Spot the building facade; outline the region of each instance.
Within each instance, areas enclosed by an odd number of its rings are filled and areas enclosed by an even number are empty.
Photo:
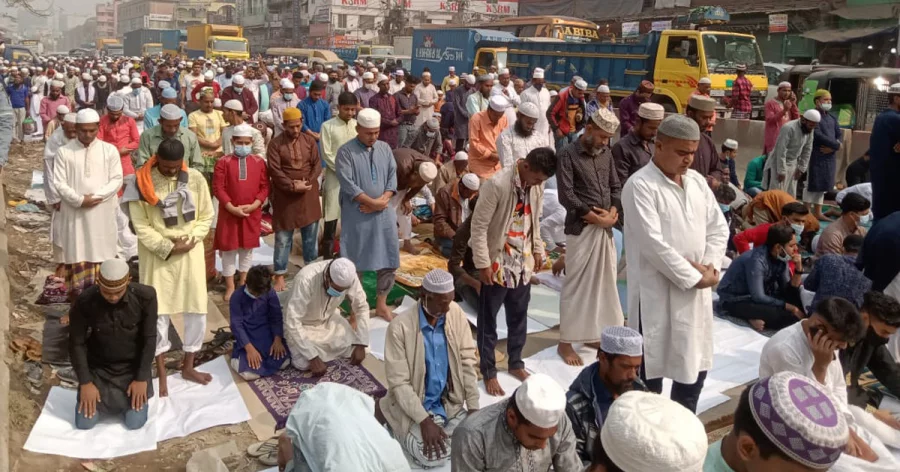
[[[126,32],[142,29],[175,29],[175,7],[177,2],[168,0],[131,0],[119,4],[117,18],[117,37],[123,37]]]
[[[95,15],[97,27],[96,30],[96,39],[117,38],[117,13],[119,2],[118,0],[113,0],[112,2],[103,4],[98,4],[95,9]]]

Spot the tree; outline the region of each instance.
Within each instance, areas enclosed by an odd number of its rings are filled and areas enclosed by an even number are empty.
[[[43,7],[36,5],[41,2],[34,0],[3,0],[8,7],[13,8],[23,8],[36,16],[48,17],[52,15],[53,0],[43,0],[47,4]]]

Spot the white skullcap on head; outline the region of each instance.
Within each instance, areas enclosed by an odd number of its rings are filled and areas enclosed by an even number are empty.
[[[91,76],[89,73],[83,73],[81,77],[84,80],[91,80],[92,77]]]
[[[328,75],[324,73],[320,73],[316,76],[319,81],[326,82],[329,80],[328,77]]]
[[[422,78],[429,77],[431,77],[431,73],[429,72],[423,72],[421,75]]]
[[[422,284],[423,289],[428,292],[438,294],[447,294],[452,292],[455,290],[455,286],[453,276],[447,271],[440,269],[433,269],[424,276]]]
[[[549,93],[550,97],[553,97],[558,96],[558,91],[556,90],[550,90]]]
[[[351,77],[357,77],[358,74],[357,74],[356,70],[352,69],[347,74]]]
[[[708,439],[702,423],[691,411],[662,395],[639,391],[629,391],[617,398],[610,408],[601,430],[601,440],[608,457],[619,469],[627,471],[667,471],[700,472],[703,468],[708,446]]]
[[[560,385],[548,375],[540,373],[535,373],[528,377],[515,392],[515,399],[518,410],[527,421],[540,428],[551,428],[557,426],[561,418],[565,415],[566,401],[566,393]]]
[[[131,74],[131,78],[139,78],[141,77],[140,73],[136,72],[134,72]]]
[[[118,94],[111,94],[107,100],[107,108],[111,111],[115,112],[120,111],[124,108],[124,100],[122,96]]]
[[[787,81],[782,81],[784,82],[780,82],[778,86],[778,89],[780,89],[784,88],[790,90],[792,89],[792,85],[791,83]]]
[[[216,72],[220,74],[223,73],[224,73],[224,69],[222,67],[218,67],[216,70]]]
[[[173,104],[166,104],[161,107],[160,114],[160,119],[173,120],[182,120],[182,112],[180,108]]]
[[[224,108],[232,110],[239,111],[243,112],[244,109],[242,104],[239,100],[233,99],[228,101],[224,104]]]
[[[65,77],[64,73],[58,72],[54,75],[54,79],[59,80],[63,80]]]
[[[449,85],[458,85],[458,80],[455,78],[451,78],[448,82]]]
[[[463,151],[458,151],[454,156],[453,161],[467,161],[469,158],[467,152]]]
[[[735,150],[738,149],[738,143],[736,140],[732,139],[729,138],[724,141],[723,146],[729,149]]]
[[[117,259],[110,259],[103,262],[100,266],[100,277],[104,280],[111,282],[116,282],[126,278],[130,273],[130,268],[128,264],[125,260],[116,258]]]
[[[659,104],[650,102],[644,102],[639,107],[638,114],[640,118],[647,120],[661,120],[665,118],[665,111],[663,106]]]
[[[419,176],[427,183],[431,182],[437,177],[438,171],[436,165],[430,162],[424,162],[419,165],[418,172]]]
[[[95,110],[91,109],[81,109],[77,114],[76,123],[80,124],[99,123],[100,119],[99,114]]]
[[[470,190],[475,191],[479,190],[480,184],[480,180],[476,174],[472,173],[467,173],[461,178],[461,182],[464,186]]]
[[[540,119],[540,111],[536,103],[530,102],[526,102],[521,104],[518,108],[518,112],[525,116],[536,119]]]
[[[65,85],[65,83],[61,81],[56,80],[52,80],[54,81],[51,81],[51,87],[54,88],[63,88]]]
[[[449,72],[455,72],[455,66],[450,66],[448,69]]]
[[[403,77],[405,74],[403,70],[401,69],[397,69],[394,73],[395,76],[399,77]]]
[[[127,74],[123,74],[119,76],[119,82],[122,83],[128,83],[130,79],[129,78]]]
[[[702,84],[711,85],[711,79],[708,77],[703,77],[699,79],[698,84]]]
[[[606,108],[600,108],[590,117],[593,123],[608,134],[615,134],[620,124],[619,120],[614,113]]]
[[[329,276],[332,282],[341,287],[348,288],[352,286],[357,277],[355,264],[350,259],[341,257],[332,261],[329,266]]]
[[[574,84],[576,89],[583,91],[587,90],[587,82],[581,79],[579,79]]]
[[[244,85],[245,81],[245,79],[243,75],[237,74],[233,77],[232,81],[233,85]]]
[[[365,80],[370,80],[374,79],[374,75],[372,72],[366,71],[368,72],[364,72],[362,77],[364,81]]]
[[[435,118],[431,118],[426,121],[426,123],[427,127],[433,130],[437,130],[439,127],[439,121]]]
[[[139,77],[135,77],[130,80],[130,84],[133,85],[142,85],[142,81]]]
[[[476,81],[476,77],[473,75],[467,75],[465,79],[468,84],[473,85],[474,85]]]
[[[815,109],[811,109],[804,112],[803,117],[804,118],[809,121],[817,123],[821,121],[821,116],[819,112]]]
[[[98,80],[101,83],[105,83],[107,81],[107,77],[104,75],[103,75],[99,77]]]
[[[510,71],[508,68],[504,68],[500,70],[499,73],[500,76],[505,75],[510,75]]]
[[[221,99],[217,97],[217,98],[214,99],[213,104],[214,108],[218,108],[222,107],[222,103]]]
[[[379,83],[384,82],[389,80],[389,77],[383,74],[379,74],[378,78],[377,79],[377,83]]]
[[[245,123],[239,124],[241,125],[234,126],[232,133],[232,137],[252,137],[252,132],[253,128],[249,125]]]
[[[543,79],[544,77],[544,69],[540,68],[535,68],[533,72],[532,78],[537,79]]]
[[[712,98],[701,95],[694,95],[690,97],[688,105],[692,108],[697,110],[704,111],[715,111],[717,102]]]
[[[64,105],[60,105],[59,107],[58,105],[56,112],[63,115],[70,113],[71,111],[68,106]]]
[[[641,334],[637,331],[631,328],[624,326],[608,326],[601,331],[601,341],[600,350],[608,354],[622,355],[633,357],[638,357],[643,355],[643,340]]]
[[[212,80],[214,77],[214,73],[211,71],[206,71],[204,74],[204,78],[207,80]]]
[[[295,89],[295,86],[292,81],[286,78],[282,79],[281,78],[280,85],[283,90],[284,89],[291,89],[291,90]]]
[[[658,134],[681,140],[696,141],[700,141],[700,132],[699,127],[694,120],[684,115],[677,114],[673,114],[663,120],[658,129]]]
[[[157,85],[158,88],[161,89],[171,88],[171,86],[170,82],[166,81],[159,81]]]
[[[66,114],[63,121],[66,123],[76,123],[77,114],[75,113],[69,113],[67,114]]]
[[[370,108],[364,108],[358,112],[356,117],[358,125],[364,128],[380,128],[381,120],[381,114],[377,110]]]
[[[503,96],[498,94],[490,97],[489,104],[491,109],[498,112],[502,112],[506,110],[510,105],[510,101]]]

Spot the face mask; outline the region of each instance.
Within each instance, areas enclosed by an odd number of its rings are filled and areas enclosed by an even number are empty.
[[[246,157],[251,154],[252,150],[252,145],[236,145],[234,148],[235,155],[242,158]]]
[[[132,89],[132,95],[137,96],[140,94],[140,89]]]
[[[777,256],[778,260],[779,260],[786,263],[790,261],[791,260],[791,256],[785,252],[787,251],[783,249],[782,250],[782,254]]]
[[[436,133],[434,132],[429,132],[431,131],[427,132],[426,133],[426,137],[431,138],[435,137]]]
[[[878,335],[872,327],[870,326],[867,331],[865,338],[866,343],[873,346],[883,346],[889,342],[889,338],[884,338]]]
[[[872,217],[872,216],[871,212],[866,214],[860,215],[859,224],[861,226],[866,226],[870,225]]]
[[[725,204],[719,203],[719,206],[722,212],[725,213],[729,212],[730,210],[730,206]]]
[[[253,295],[245,285],[244,290],[245,294],[251,298],[252,299],[257,299],[258,297]]]
[[[329,296],[335,298],[343,296],[343,292],[337,290],[330,286],[326,288],[326,292]]]
[[[827,111],[831,110],[832,106],[832,104],[830,103],[823,103],[819,105],[822,110],[827,112]]]
[[[284,92],[283,97],[286,101],[290,101],[293,100],[294,96],[294,94],[292,93],[285,93]]]
[[[799,236],[803,233],[804,225],[802,224],[792,224],[790,225],[795,234],[795,235]]]
[[[237,93],[241,93],[243,89],[243,87],[233,87],[235,92]]]

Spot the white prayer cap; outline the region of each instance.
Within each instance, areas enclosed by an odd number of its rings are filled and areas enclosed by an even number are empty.
[[[609,410],[600,433],[603,446],[609,459],[619,468],[626,471],[663,471],[700,472],[703,468],[708,446],[708,439],[702,422],[689,410],[665,396],[653,393],[638,391],[629,391],[618,397]]]
[[[508,68],[504,68],[499,71],[499,75],[501,76],[506,75],[510,75],[510,72]]]
[[[70,113],[71,111],[68,106],[64,105],[61,105],[57,107],[57,114],[61,114],[64,115]]]
[[[583,80],[579,79],[574,84],[576,89],[583,91],[587,90],[587,83]]]
[[[295,89],[295,86],[291,80],[286,78],[282,78],[280,82],[280,87],[283,89],[291,89],[291,90]]]
[[[460,151],[455,154],[453,161],[467,161],[469,158],[467,152],[463,151]]]
[[[640,105],[638,112],[639,117],[648,120],[661,120],[665,118],[665,111],[663,106],[659,104],[650,102],[645,102]]]
[[[317,76],[317,80],[324,82],[326,82],[330,79],[328,79],[328,75],[324,73],[319,73]]]
[[[355,264],[350,259],[342,257],[339,257],[329,264],[329,276],[332,282],[341,287],[348,288],[352,286],[357,277]]]
[[[502,96],[498,94],[490,97],[489,103],[491,109],[498,112],[502,112],[506,110],[510,105],[509,100]]]
[[[447,294],[452,292],[455,290],[455,286],[453,276],[447,271],[440,269],[433,269],[424,276],[422,284],[422,287],[425,291],[436,294]]]
[[[821,121],[821,116],[819,112],[815,109],[811,109],[804,112],[803,117],[804,118],[809,121],[817,123]]]
[[[449,72],[455,72],[455,66],[450,66],[448,69]]]
[[[100,117],[96,111],[92,109],[81,109],[77,114],[76,123],[80,124],[99,123]]]
[[[380,128],[381,120],[381,114],[377,110],[370,108],[364,108],[358,112],[356,119],[359,126],[370,129],[375,128]]]
[[[600,350],[608,354],[622,355],[633,357],[638,357],[643,355],[643,340],[641,334],[637,331],[631,328],[624,326],[608,326],[602,330]]]
[[[207,80],[212,80],[214,77],[214,73],[211,71],[206,71],[204,74],[204,78]]]
[[[63,80],[65,77],[64,73],[58,72],[54,75],[54,79],[62,81],[60,80]]]
[[[116,258],[104,261],[100,266],[100,285],[104,285],[102,281],[111,282],[118,282],[124,280],[130,273],[130,268],[128,264],[125,260]]]
[[[119,70],[119,75],[126,75],[127,73],[127,69],[123,68]]]
[[[473,173],[467,173],[461,178],[461,182],[464,186],[470,190],[475,191],[479,189],[480,185],[480,181],[477,175]]]
[[[163,88],[160,94],[162,99],[163,98],[168,99],[173,99],[177,98],[177,93],[174,88],[171,87]]]
[[[466,82],[471,85],[474,85],[476,81],[476,77],[473,75],[467,75],[465,78]]]
[[[738,149],[738,143],[736,140],[732,139],[729,138],[724,141],[723,146],[729,149],[734,150]]]
[[[56,88],[63,88],[65,85],[65,83],[61,81],[57,80],[53,80],[52,82],[51,80],[51,87]]]
[[[83,81],[84,80],[91,80],[92,77],[91,76],[89,73],[83,73],[81,77]]]
[[[216,99],[215,97],[213,104],[214,108],[220,108],[222,107],[222,103],[221,99],[217,97]]]
[[[130,84],[133,85],[142,85],[142,82],[140,78],[139,77],[135,77],[130,80]]]
[[[785,89],[790,90],[792,89],[792,85],[791,83],[787,81],[784,81],[779,83],[778,88],[779,90],[784,88]]]
[[[436,165],[430,162],[424,162],[419,165],[418,172],[419,176],[427,183],[432,182],[437,176],[438,171]]]
[[[103,75],[99,77],[98,80],[101,83],[103,83],[107,82],[107,77],[104,75]]]
[[[187,67],[191,67],[193,66],[193,62],[192,61],[188,61],[186,64]]]
[[[243,107],[242,103],[238,100],[234,99],[230,100],[229,100],[224,104],[224,108],[231,110],[233,110],[243,112]]]
[[[614,113],[606,108],[600,108],[590,117],[593,123],[608,134],[615,134],[620,124],[619,120]]]
[[[549,96],[552,97],[558,96],[558,91],[556,90],[550,90],[549,92]]]
[[[426,71],[427,72],[423,72],[421,75],[422,78],[431,77],[431,73]]]
[[[708,77],[703,77],[699,79],[698,84],[702,84],[711,85],[711,79]]]
[[[180,108],[173,104],[167,104],[162,106],[160,112],[160,118],[168,120],[182,120],[182,112]]]
[[[107,108],[111,111],[117,112],[123,110],[124,106],[124,100],[122,96],[118,94],[111,94],[107,100]]]
[[[705,111],[715,111],[716,107],[716,101],[712,98],[701,95],[692,95],[689,100],[688,106],[696,110]]]
[[[438,129],[440,124],[436,118],[431,118],[426,121],[426,126],[431,129],[433,130],[437,130]]]
[[[458,85],[458,80],[455,78],[451,78],[448,82],[449,85]]]
[[[128,83],[130,79],[129,78],[127,74],[123,74],[119,76],[119,82],[122,83]]]
[[[66,123],[76,123],[77,121],[77,114],[75,113],[70,113],[66,114],[63,121]]]
[[[162,90],[162,89],[171,88],[171,86],[170,82],[166,81],[159,81],[157,85],[158,88]]]
[[[371,72],[368,71],[364,72],[362,76],[363,80],[373,80],[374,78],[374,74]]]
[[[232,137],[252,137],[252,132],[253,128],[249,125],[245,123],[239,124],[241,125],[234,126],[232,133]]]
[[[352,69],[347,74],[351,77],[357,77],[358,74],[357,74],[356,70]]]
[[[518,112],[525,116],[535,119],[540,119],[540,111],[536,103],[530,102],[526,102],[521,104],[518,108]]]
[[[566,393],[559,384],[548,375],[540,373],[535,373],[528,377],[515,392],[515,400],[518,410],[527,421],[540,428],[551,428],[557,426],[561,418],[565,415],[566,401]]]
[[[663,120],[658,129],[658,134],[681,140],[696,141],[700,141],[700,132],[699,127],[694,120],[684,115],[677,114],[673,114]]]
[[[394,73],[395,76],[398,77],[404,77],[405,74],[403,70],[401,69],[397,69]]]
[[[443,89],[442,91],[439,87],[436,91],[437,95],[439,96],[443,96],[444,94]],[[454,84],[455,86],[455,81],[452,81]]]
[[[232,81],[233,85],[237,85],[239,86],[244,85],[245,81],[245,79],[243,75],[237,74],[235,76],[234,74]]]
[[[218,67],[216,70],[216,72],[220,74],[224,73],[224,69],[222,67]]]
[[[385,74],[381,74],[378,76],[377,83],[379,83],[384,82],[389,80],[388,76],[384,75]]]
[[[134,72],[131,74],[131,78],[139,78],[141,77],[140,73],[136,72]]]
[[[544,77],[544,69],[540,68],[535,68],[533,72],[532,78],[535,79],[543,79]]]

